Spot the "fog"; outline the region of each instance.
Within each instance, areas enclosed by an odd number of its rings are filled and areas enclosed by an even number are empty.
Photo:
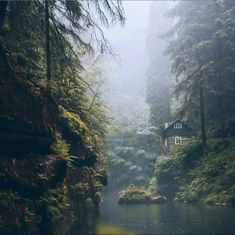
[[[124,26],[116,26],[105,31],[107,37],[111,45],[113,50],[116,55],[115,59],[111,59],[105,63],[105,72],[107,79],[108,77],[106,92],[106,98],[111,106],[113,111],[113,114],[119,122],[129,122],[133,122],[133,114],[138,120],[138,118],[146,122],[148,119],[148,108],[145,102],[146,84],[146,69],[148,61],[146,46],[146,35],[148,27],[149,12],[152,1],[123,1],[123,6],[125,11],[126,23]],[[141,107],[143,110],[136,110],[135,107]],[[120,115],[122,115],[122,121],[120,119]]]
[[[158,156],[160,143],[157,132],[161,128],[150,118],[155,114],[151,108],[160,101],[160,105],[164,104],[168,108],[170,99],[168,85],[170,78],[170,59],[164,54],[167,47],[167,42],[163,35],[169,28],[170,23],[168,18],[164,15],[169,7],[169,2],[163,1],[123,1],[123,6],[125,11],[126,23],[123,27],[115,27],[106,31],[105,32],[113,51],[116,56],[106,61],[104,68],[107,79],[106,83],[105,98],[111,108],[112,117],[114,118],[113,126],[116,131],[111,132],[108,139],[109,145],[109,156],[110,184],[114,188],[122,189],[132,184],[139,186],[147,185],[152,176],[154,162]],[[166,113],[163,109],[161,112],[165,114]],[[158,106],[155,110],[159,111]],[[154,184],[154,178],[151,182]]]
[[[106,80],[105,98],[112,110],[112,115],[118,123],[125,126],[140,127],[145,127],[149,125],[150,118],[150,106],[146,103],[147,95],[147,79],[157,80],[169,79],[170,75],[169,68],[169,59],[163,54],[167,44],[164,39],[158,38],[169,29],[169,24],[164,15],[166,11],[166,7],[171,2],[161,1],[123,1],[123,7],[125,12],[126,22],[124,26],[119,25],[105,30],[106,36],[112,48],[115,58],[110,58],[105,61],[104,69]],[[170,95],[166,93],[167,98]]]

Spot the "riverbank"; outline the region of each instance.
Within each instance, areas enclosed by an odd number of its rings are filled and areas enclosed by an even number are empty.
[[[235,205],[235,184],[234,186],[235,178],[234,179],[235,171],[235,161],[234,157],[235,153],[235,143],[233,139],[221,140],[223,139],[212,139],[208,141],[208,144],[203,156],[200,145],[195,141],[187,144],[177,149],[174,150],[170,156],[163,156],[158,159],[155,167],[157,183],[157,192],[169,198],[183,202],[221,205]]]

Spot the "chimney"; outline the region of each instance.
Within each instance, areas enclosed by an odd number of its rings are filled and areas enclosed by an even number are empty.
[[[164,127],[165,129],[169,127],[169,123],[167,121],[164,125]]]

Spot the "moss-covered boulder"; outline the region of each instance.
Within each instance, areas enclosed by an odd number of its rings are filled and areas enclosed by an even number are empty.
[[[70,151],[71,155],[74,155],[74,164],[75,164],[80,167],[84,166],[93,167],[96,162],[98,157],[96,152],[95,149],[96,140],[97,136],[95,135],[81,118],[79,114],[67,111],[67,110],[61,107],[60,106],[59,119],[59,123],[60,129],[63,134],[63,136],[70,145]]]
[[[166,199],[163,197],[159,195],[152,194],[152,193],[140,188],[129,186],[127,189],[120,192],[119,193],[118,198],[118,202],[121,204],[130,204],[155,203],[164,203]]]

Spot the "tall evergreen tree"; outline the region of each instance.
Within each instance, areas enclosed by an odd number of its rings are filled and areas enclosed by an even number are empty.
[[[170,62],[169,57],[165,55],[165,51],[167,47],[167,42],[166,37],[163,37],[170,25],[171,20],[164,15],[167,11],[169,7],[169,2],[153,2],[152,6],[150,11],[149,28],[147,39],[147,50],[149,59],[149,63],[146,74],[148,79],[147,82],[147,95],[146,100],[150,107],[150,120],[153,125],[158,126],[170,121],[170,104],[172,85],[172,77],[170,71]]]
[[[192,120],[196,121],[200,119],[202,142],[204,146],[206,143],[205,127],[209,134],[218,135],[226,134],[226,128],[228,131],[234,112],[234,105],[230,102],[233,97],[231,90],[234,90],[234,83],[231,82],[234,75],[234,64],[230,63],[234,60],[234,17],[232,13],[235,5],[233,1],[207,1],[202,4],[197,1],[191,2],[180,2],[170,13],[177,18],[177,22],[174,27],[174,37],[168,49],[173,62],[172,70],[178,80],[178,84],[176,89],[176,93],[183,94],[185,101],[181,111]]]

